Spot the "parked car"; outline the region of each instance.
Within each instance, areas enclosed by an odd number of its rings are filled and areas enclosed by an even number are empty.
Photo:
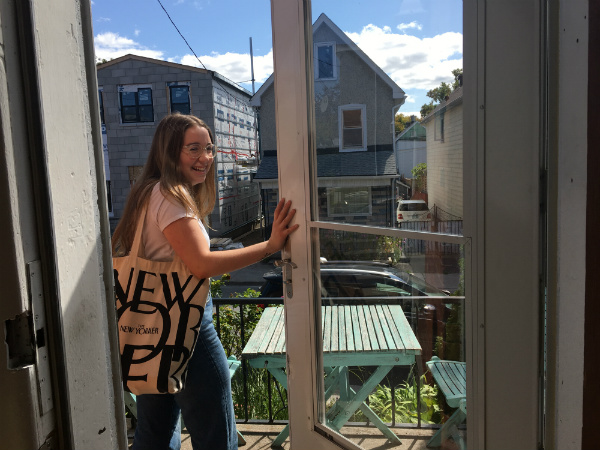
[[[447,296],[447,292],[430,285],[415,275],[401,271],[388,264],[369,261],[326,261],[322,260],[320,265],[321,285],[321,298],[335,298],[354,299],[395,297],[412,296]],[[280,267],[263,275],[264,282],[260,289],[260,297],[283,297],[282,273]]]
[[[427,204],[424,200],[406,200],[402,199],[398,201],[397,210],[397,218],[398,222],[423,221],[431,220],[432,216]]]

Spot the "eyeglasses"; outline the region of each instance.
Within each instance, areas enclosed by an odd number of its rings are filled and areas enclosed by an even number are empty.
[[[191,144],[183,146],[183,151],[185,151],[191,158],[196,159],[205,154],[208,158],[214,158],[217,152],[217,148],[214,144],[210,143],[203,147],[201,145],[193,143],[195,144]]]

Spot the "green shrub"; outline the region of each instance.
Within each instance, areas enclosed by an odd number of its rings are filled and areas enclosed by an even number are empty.
[[[418,423],[418,401],[416,379],[413,375],[409,379],[396,387],[394,393],[395,399],[395,423]],[[431,424],[437,424],[441,423],[442,415],[442,411],[437,398],[438,390],[437,386],[433,386],[426,383],[425,374],[420,378],[421,412],[421,419],[422,423]],[[368,398],[370,407],[381,420],[386,423],[392,423],[392,392],[391,388],[379,384],[376,389]],[[367,420],[365,416],[359,410],[351,420],[361,422]]]

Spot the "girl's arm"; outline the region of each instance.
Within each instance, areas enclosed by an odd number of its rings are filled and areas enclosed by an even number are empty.
[[[211,252],[208,244],[195,218],[181,218],[167,226],[162,232],[176,253],[193,274],[199,278],[206,278],[237,270],[257,262],[270,255],[282,249],[288,236],[298,228],[298,224],[289,226],[297,210],[291,210],[291,201],[285,202],[285,199],[280,199],[274,214],[274,219],[270,240],[252,245],[245,248]]]

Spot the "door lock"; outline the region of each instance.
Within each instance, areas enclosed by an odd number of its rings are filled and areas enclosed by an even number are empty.
[[[298,266],[289,259],[283,259],[281,260],[276,260],[273,264],[277,267],[282,267],[282,276],[283,284],[286,290],[286,297],[291,299],[293,296],[292,271],[294,269]]]

